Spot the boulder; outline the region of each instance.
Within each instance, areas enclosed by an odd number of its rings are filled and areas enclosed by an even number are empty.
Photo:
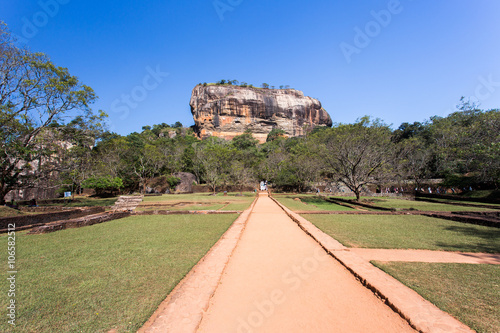
[[[194,174],[186,172],[178,172],[171,175],[180,179],[180,183],[176,186],[175,191],[175,193],[192,193],[193,191],[193,184],[196,184],[196,177]]]
[[[332,121],[329,115],[322,107],[321,103],[316,99],[306,96],[300,91],[292,89],[264,89],[252,87],[242,87],[231,85],[198,85],[193,89],[190,102],[191,110],[195,123],[195,130],[200,138],[214,136],[229,139],[242,134],[247,130],[251,131],[253,136],[261,142],[265,142],[268,134],[273,128],[284,130],[287,136],[291,137],[304,135],[308,131],[317,126],[332,126]]]

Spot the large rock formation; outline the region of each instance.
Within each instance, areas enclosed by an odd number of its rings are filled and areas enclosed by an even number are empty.
[[[319,126],[332,126],[332,121],[329,115],[322,107],[320,102],[313,98],[304,96],[303,92],[292,89],[265,89],[224,85],[197,85],[193,90],[190,103],[197,133],[202,138],[214,136],[230,139],[245,132],[249,128],[254,136],[261,142],[265,142],[268,133],[275,128],[284,130],[288,136],[303,136],[307,130]]]

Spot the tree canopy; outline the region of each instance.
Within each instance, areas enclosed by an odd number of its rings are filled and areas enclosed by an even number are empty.
[[[102,122],[106,115],[102,112],[94,113],[90,106],[97,98],[93,90],[82,83],[65,68],[56,66],[44,53],[32,53],[27,49],[17,47],[13,38],[5,24],[0,24],[0,130],[1,150],[0,201],[4,201],[5,196],[10,190],[25,186],[34,186],[47,177],[51,176],[58,166],[53,156],[61,157],[66,150],[82,142],[84,136],[95,139],[102,130]],[[88,145],[90,139],[86,139]]]

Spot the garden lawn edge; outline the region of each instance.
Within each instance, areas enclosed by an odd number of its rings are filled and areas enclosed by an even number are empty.
[[[328,253],[348,269],[363,285],[371,290],[382,299],[414,328],[420,332],[444,333],[447,332],[474,332],[473,330],[449,314],[443,311],[425,299],[413,290],[407,287],[397,280],[371,264],[345,247],[337,241],[323,232],[309,221],[285,207],[276,200],[272,198],[287,214],[303,230],[320,244]]]
[[[183,333],[196,332],[205,312],[208,308],[209,302],[216,290],[229,260],[239,240],[254,206],[256,202],[257,197],[248,209],[245,210],[233,223],[217,242],[207,253],[178,284],[160,305],[150,318],[137,332],[142,333],[156,332]]]

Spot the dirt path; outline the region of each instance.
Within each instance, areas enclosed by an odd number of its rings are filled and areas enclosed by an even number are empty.
[[[500,265],[500,254],[476,253],[449,252],[443,251],[419,250],[383,249],[352,248],[348,249],[368,261],[374,260],[379,261],[391,261],[414,262],[443,263],[456,263],[479,264],[493,264]]]
[[[410,326],[371,292],[360,284],[341,264],[327,254],[312,238],[308,236],[266,195],[261,195],[254,208],[241,238],[225,270],[220,283],[201,322],[198,332],[359,332],[415,332]]]

